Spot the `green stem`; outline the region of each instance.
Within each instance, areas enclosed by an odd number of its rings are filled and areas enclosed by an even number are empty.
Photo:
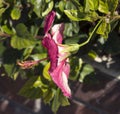
[[[87,44],[87,42],[88,44],[91,39],[93,35],[102,21],[104,20],[102,18],[97,24],[90,35],[86,41],[81,44],[79,44],[79,47],[81,47]]]
[[[112,22],[120,19],[120,15],[116,16],[111,20],[110,19],[110,24]]]

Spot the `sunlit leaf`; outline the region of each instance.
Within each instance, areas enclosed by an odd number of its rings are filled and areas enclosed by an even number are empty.
[[[80,21],[80,17],[79,19],[75,14],[77,14],[77,11],[75,10],[64,10],[64,12],[71,20],[76,21]],[[74,13],[74,14],[73,15],[73,13]],[[75,18],[75,16],[76,16],[76,17]]]
[[[49,73],[50,63],[49,63],[44,67],[43,72],[43,74],[44,78],[50,81],[52,80],[50,74]]]
[[[27,29],[27,27],[23,24],[21,23],[17,25],[16,28],[16,35],[12,36],[11,41],[11,46],[14,48],[20,49],[32,47],[37,43],[35,39],[33,37],[29,32]]]
[[[61,12],[63,12],[65,7],[65,3],[67,2],[64,1],[60,1],[59,4],[59,8]]]
[[[13,9],[11,13],[11,18],[14,20],[18,20],[20,18],[21,14],[21,12],[19,8],[13,8]]]
[[[95,59],[97,57],[97,53],[95,51],[91,50],[88,54],[91,58]]]
[[[103,19],[103,21],[98,28],[96,32],[98,34],[99,34],[105,38],[108,38],[108,35],[111,29],[111,25],[105,21]]]
[[[9,6],[9,4],[2,0],[0,0],[0,16],[2,16],[2,15]],[[6,7],[5,8],[3,2],[6,3]]]
[[[10,28],[9,29],[7,25],[3,25],[1,28],[3,32],[4,32],[11,35],[13,34],[13,32]]]
[[[0,16],[4,13],[6,9],[4,8],[0,8]]]
[[[98,6],[99,0],[85,0],[85,12],[89,12],[91,10],[97,10],[98,8]]]
[[[83,65],[85,66],[81,66],[83,67],[80,73],[80,76],[79,81],[82,82],[84,81],[82,80],[86,79],[84,78],[94,72],[94,69],[91,65],[87,64]]]
[[[43,13],[42,11],[42,16],[45,16],[46,15],[52,10],[54,3],[55,2],[51,1],[47,4],[47,8]]]
[[[98,16],[96,12],[91,12],[87,13],[83,12],[80,12],[76,10],[64,10],[64,12],[71,20],[76,21],[91,21],[89,22],[94,21],[98,18]]]
[[[107,2],[104,0],[99,0],[99,5],[98,10],[103,13],[107,14],[109,12],[109,8]]]
[[[33,40],[28,39],[24,38],[14,35],[11,39],[11,45],[13,48],[20,49],[27,48],[31,47],[37,43]]]

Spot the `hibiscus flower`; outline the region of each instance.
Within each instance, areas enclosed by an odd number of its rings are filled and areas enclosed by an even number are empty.
[[[63,37],[64,25],[63,23],[54,25],[52,28],[51,27],[54,21],[55,17],[55,12],[53,11],[51,12],[47,15],[45,20],[44,31],[45,35],[42,41],[43,46],[47,49],[48,53],[49,61],[50,59],[50,64],[49,73],[52,78],[53,82],[60,88],[64,95],[64,96],[69,97],[71,96],[71,91],[68,84],[68,79],[70,70],[69,59],[70,58],[67,58],[69,54],[68,52],[64,52],[65,48],[64,44],[63,46],[62,43]],[[50,29],[51,29],[51,33],[50,34]]]

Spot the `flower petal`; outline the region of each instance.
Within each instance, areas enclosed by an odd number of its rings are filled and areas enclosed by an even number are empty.
[[[66,74],[68,73],[63,71],[65,70],[62,70],[66,67],[64,63],[66,61],[62,61],[64,62],[60,62],[62,63],[58,66],[57,66],[56,70],[55,68],[53,72],[50,72],[50,74],[53,80],[56,84],[62,91],[63,93],[66,97],[70,97],[71,95],[71,91],[68,84],[68,76]],[[67,71],[67,68],[66,69]]]
[[[57,66],[58,56],[57,58],[58,54],[58,48],[54,40],[52,39],[50,34],[46,34],[46,35],[42,41],[43,46],[47,48],[48,54],[50,61],[51,64],[50,67],[49,71],[53,71]]]
[[[64,68],[63,67],[63,71],[66,75],[68,79],[68,77],[70,72],[70,66],[66,61],[65,65],[66,64]]]
[[[55,18],[55,14],[57,14],[53,11],[52,11],[46,16],[44,26],[44,32],[45,34],[48,33],[48,32],[50,29]]]
[[[52,27],[52,31],[51,32],[53,33],[51,33],[55,42],[61,44],[62,44],[63,37],[64,25],[62,22],[61,24],[57,24]]]

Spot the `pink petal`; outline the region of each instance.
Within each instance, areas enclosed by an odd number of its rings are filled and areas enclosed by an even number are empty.
[[[51,33],[55,42],[61,44],[62,44],[63,37],[64,25],[62,22],[61,24],[57,24],[52,27],[52,31],[51,32],[53,33]]]
[[[47,34],[42,41],[43,46],[47,48],[48,54],[50,61],[51,65],[49,71],[53,71],[57,66],[58,56],[57,58],[58,54],[58,48],[56,44],[53,39],[52,39],[50,34]]]
[[[62,34],[64,30],[64,23],[60,23],[62,24],[55,24],[52,28],[52,32],[51,30],[52,34],[53,34],[58,31],[60,31]]]
[[[66,97],[70,97],[71,95],[71,91],[68,84],[68,78],[67,80],[68,76],[66,76],[67,72],[66,74],[63,69],[66,67],[64,63],[64,60],[63,63],[62,61],[60,65],[56,67],[56,70],[55,68],[53,72],[50,72],[50,74],[53,80],[60,89],[61,89],[63,93]]]
[[[68,63],[64,63],[66,64],[63,69],[63,71],[66,75],[68,79],[69,76],[70,70],[70,65]]]
[[[55,13],[56,12],[52,11],[46,16],[44,26],[44,32],[45,34],[48,33],[48,32],[50,29],[55,18]]]

